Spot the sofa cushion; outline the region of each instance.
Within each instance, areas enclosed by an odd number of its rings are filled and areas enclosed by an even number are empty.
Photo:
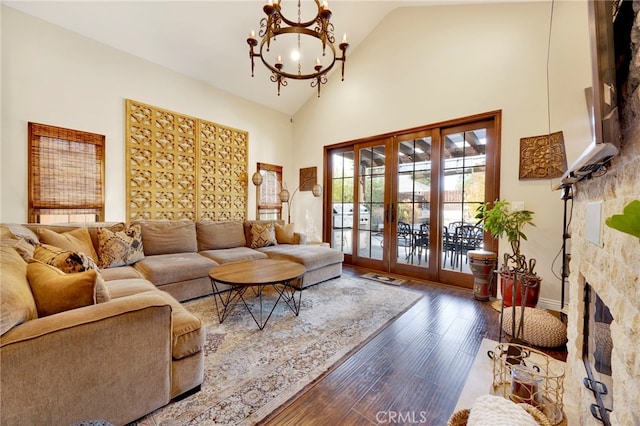
[[[143,278],[142,274],[136,269],[132,266],[120,266],[122,267],[109,268],[100,270],[100,272],[106,282],[114,280],[126,279]]]
[[[159,294],[172,306],[172,330],[173,340],[172,355],[174,359],[181,359],[201,351],[204,346],[205,338],[205,332],[200,319],[192,314],[185,308],[174,298],[166,292],[155,290]]]
[[[326,247],[315,245],[290,245],[285,244],[260,248],[258,250],[266,254],[271,258],[288,260],[302,264],[308,271],[317,269],[328,265],[342,262],[344,258],[342,252]]]
[[[94,304],[96,299],[96,284],[98,277],[97,271],[92,270],[71,274],[67,274],[52,266],[36,260],[32,258],[27,265],[26,273],[36,305],[38,316],[42,317],[77,308]]]
[[[264,224],[258,223],[253,223],[251,226],[251,241],[250,248],[256,248],[265,247],[277,244],[275,232],[275,227],[273,222]]]
[[[179,253],[193,253],[197,252],[197,239],[195,222],[186,220],[182,221],[159,220],[155,221],[137,220],[132,223],[141,225],[143,246],[145,256],[156,255]]]
[[[87,255],[69,250],[64,250],[60,248],[46,244],[40,244],[35,248],[33,258],[59,269],[66,274],[82,272],[88,270],[96,270],[98,277],[96,284],[96,303],[103,303],[110,300],[110,295],[105,285],[105,281],[95,263]]]
[[[276,239],[278,244],[295,244],[294,224],[282,225],[276,222],[275,227],[275,231]]]
[[[246,247],[238,247],[234,248],[202,251],[198,253],[217,262],[215,263],[221,264],[238,261],[252,260],[263,259],[268,257],[265,253]]]
[[[93,245],[91,237],[87,228],[81,227],[70,231],[58,233],[49,229],[43,228],[38,228],[38,235],[41,243],[49,244],[66,250],[70,250],[83,253],[90,257],[93,261],[98,262],[98,256]]]
[[[37,311],[35,301],[32,294],[26,274],[27,263],[20,256],[9,244],[1,244],[0,249],[0,334],[1,336],[15,326],[30,320],[37,318]]]
[[[142,278],[131,278],[129,279],[120,279],[107,282],[107,286],[113,299],[124,297],[140,293],[151,291],[158,291],[157,287],[154,284],[147,280]]]
[[[209,270],[218,264],[212,260],[196,253],[176,253],[151,256],[147,256],[142,260],[136,263],[134,267],[141,272],[144,277],[155,284],[156,286],[205,277],[207,277]]]
[[[98,240],[98,251],[99,263],[100,268],[109,268],[130,265],[144,258],[144,253],[142,239],[141,229],[139,225],[132,225],[125,230],[114,232],[106,228],[98,228],[97,232]]]
[[[246,245],[243,223],[238,221],[200,221],[196,223],[197,235],[198,251],[222,249],[241,247]]]

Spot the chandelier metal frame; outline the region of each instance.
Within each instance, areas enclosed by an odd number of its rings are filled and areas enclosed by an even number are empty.
[[[262,7],[266,17],[261,19],[259,35],[260,39],[258,51],[255,51],[258,42],[253,31],[247,40],[251,62],[251,76],[254,77],[255,63],[254,58],[259,57],[263,63],[272,73],[270,80],[277,84],[279,97],[281,86],[287,86],[287,79],[304,80],[311,80],[311,87],[317,87],[318,97],[320,97],[320,86],[328,81],[326,75],[334,66],[337,60],[342,62],[341,73],[342,82],[344,79],[344,67],[346,60],[346,52],[349,46],[346,40],[346,35],[338,46],[343,55],[338,58],[335,44],[334,27],[330,20],[332,13],[328,6],[326,1],[314,0],[318,9],[316,16],[309,21],[301,22],[300,17],[301,4],[298,0],[298,22],[287,19],[281,12],[280,0],[271,0]],[[298,34],[298,47],[300,47],[300,36],[308,36],[318,39],[322,44],[322,55],[326,57],[326,50],[328,46],[331,53],[331,62],[324,67],[318,59],[314,67],[314,72],[302,73],[299,63],[297,73],[286,72],[280,59],[274,64],[269,63],[263,54],[264,48],[268,53],[271,46],[271,41],[282,34]]]

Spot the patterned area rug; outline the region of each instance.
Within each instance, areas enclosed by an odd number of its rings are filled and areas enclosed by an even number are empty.
[[[186,307],[206,324],[207,336],[205,346],[205,378],[201,391],[183,400],[171,403],[138,421],[138,425],[244,425],[255,424],[299,392],[388,323],[415,303],[422,295],[412,290],[378,284],[372,281],[348,277],[342,277],[305,289],[302,294],[301,309],[298,317],[282,302],[278,304],[264,330],[260,331],[243,305],[236,306],[223,323],[219,324],[214,300],[208,297],[184,303]]]
[[[389,276],[377,273],[370,272],[370,273],[365,274],[361,277],[371,280],[379,282],[386,284],[396,285],[398,286],[406,282],[407,280],[394,278]]]

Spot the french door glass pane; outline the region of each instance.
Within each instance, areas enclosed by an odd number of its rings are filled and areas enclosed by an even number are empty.
[[[331,157],[332,167],[332,181],[331,185],[332,191],[332,247],[347,254],[352,254],[354,186],[354,152],[352,151],[333,153]]]
[[[483,233],[480,227],[476,225],[475,217],[477,208],[484,200],[485,192],[486,166],[486,142],[487,132],[485,128],[444,134],[443,165],[442,171],[443,177],[442,209],[440,213],[443,226],[442,238],[443,258],[442,268],[471,274],[467,255],[468,251],[482,248],[482,241]]]
[[[400,141],[398,145],[397,204],[396,218],[397,222],[397,263],[403,263],[428,267],[429,251],[429,228],[431,177],[431,150],[432,142],[431,137],[420,138]]]
[[[384,145],[370,147],[359,150],[359,183],[358,188],[359,192],[358,221],[357,225],[358,233],[357,243],[358,247],[358,256],[371,259],[382,260],[383,256],[384,208],[385,172],[385,162],[386,154]]]

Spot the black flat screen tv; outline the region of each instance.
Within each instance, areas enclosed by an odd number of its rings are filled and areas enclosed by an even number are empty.
[[[560,187],[565,187],[603,172],[621,149],[621,126],[619,110],[621,99],[619,90],[626,82],[630,57],[630,24],[633,20],[632,0],[590,0],[588,3],[590,40],[592,63],[592,87],[585,89],[586,99],[591,121],[592,139],[581,155],[575,160],[562,177]]]

